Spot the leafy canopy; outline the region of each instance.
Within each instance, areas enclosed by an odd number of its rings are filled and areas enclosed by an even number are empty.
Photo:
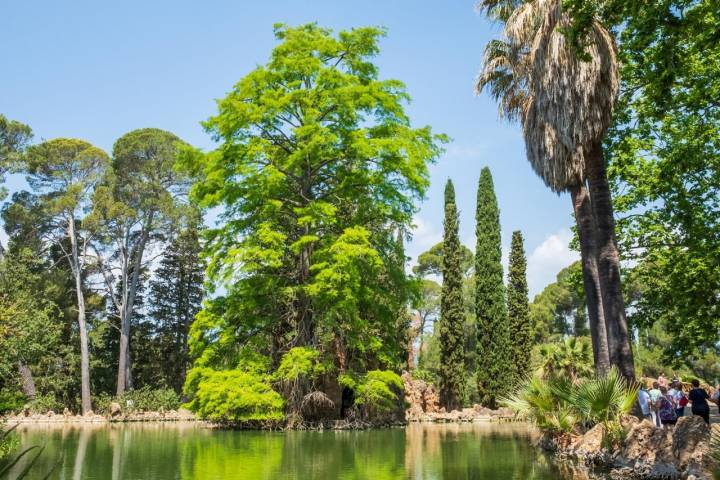
[[[218,105],[218,113],[204,124],[221,145],[215,152],[185,152],[181,165],[196,179],[191,196],[203,208],[221,208],[219,227],[208,229],[205,253],[209,262],[208,275],[213,287],[222,286],[226,294],[208,301],[191,328],[190,347],[198,365],[222,369],[237,364],[237,345],[250,345],[276,365],[292,348],[307,347],[319,352],[321,363],[333,359],[341,369],[363,371],[369,368],[396,368],[404,359],[406,314],[401,316],[417,287],[405,274],[401,238],[410,230],[416,200],[423,197],[429,183],[428,165],[439,155],[445,137],[433,134],[429,127],[412,128],[403,108],[409,98],[401,81],[381,79],[372,59],[378,52],[383,30],[369,27],[334,33],[313,24],[294,27],[275,25],[277,44],[267,63],[244,76]],[[294,382],[295,388],[306,388],[305,382]]]

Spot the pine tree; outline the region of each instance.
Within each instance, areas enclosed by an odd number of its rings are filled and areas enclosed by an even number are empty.
[[[443,258],[443,281],[441,299],[441,313],[439,325],[440,359],[440,401],[447,411],[461,408],[464,388],[464,323],[465,319],[463,301],[463,273],[461,267],[461,248],[459,240],[459,222],[453,184],[449,179],[445,189],[445,208]]]
[[[512,359],[510,364],[513,368],[513,379],[516,384],[528,375],[530,364],[530,351],[532,347],[532,330],[529,318],[528,289],[526,274],[526,260],[523,242],[523,237],[521,231],[514,231],[512,237],[509,263],[507,299],[507,307],[511,344]]]
[[[159,346],[163,359],[161,363],[167,384],[172,387],[179,393],[182,389],[189,364],[188,345],[188,335],[190,324],[200,309],[203,296],[203,288],[205,264],[200,258],[201,247],[197,223],[190,222],[172,241],[164,254],[150,287],[150,295],[151,311],[158,334]]]
[[[509,347],[507,317],[501,259],[501,239],[498,207],[491,174],[486,166],[481,172],[477,193],[476,232],[477,242],[476,246],[475,269],[476,284],[475,297],[477,348],[477,357],[478,367],[477,374],[479,398],[484,406],[495,409],[497,398],[506,392],[511,379],[509,365],[511,357],[508,353]]]

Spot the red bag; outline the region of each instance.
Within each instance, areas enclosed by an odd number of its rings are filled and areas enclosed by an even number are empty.
[[[679,406],[681,407],[685,407],[688,403],[688,399],[686,395],[684,393],[679,401]]]

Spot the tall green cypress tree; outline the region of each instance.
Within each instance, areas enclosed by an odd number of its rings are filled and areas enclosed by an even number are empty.
[[[445,190],[445,209],[443,255],[443,281],[441,297],[441,315],[439,325],[440,361],[441,366],[440,375],[440,401],[447,411],[461,408],[464,388],[464,323],[465,317],[463,303],[463,273],[461,267],[461,249],[458,230],[459,222],[454,189],[452,182],[448,180]]]
[[[526,273],[526,260],[521,231],[514,231],[512,237],[509,264],[507,295],[507,307],[512,357],[510,364],[513,368],[513,378],[515,385],[528,375],[530,364],[530,351],[532,347],[532,330],[529,317],[528,292]]]
[[[477,193],[475,278],[476,282],[475,300],[477,345],[477,374],[479,398],[484,406],[495,409],[497,398],[507,391],[511,381],[509,363],[512,357],[508,353],[509,346],[507,316],[501,259],[501,239],[499,213],[491,173],[486,166],[481,172]]]

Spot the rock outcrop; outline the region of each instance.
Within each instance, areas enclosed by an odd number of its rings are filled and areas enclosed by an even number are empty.
[[[404,383],[405,395],[405,400],[408,407],[406,411],[406,419],[409,421],[416,421],[422,418],[427,414],[441,413],[441,408],[439,402],[439,395],[432,384],[421,380],[413,379],[409,372],[404,371],[401,377]]]
[[[413,379],[409,372],[403,372],[402,377],[405,389],[405,399],[407,407],[405,417],[408,422],[434,422],[438,423],[496,421],[506,421],[515,418],[514,413],[509,409],[503,408],[492,410],[476,404],[471,408],[447,412],[440,405],[438,392],[432,384],[418,379]]]
[[[624,431],[624,440],[613,448],[608,448],[604,441],[605,429],[601,423],[582,434],[572,435],[569,442],[564,443],[557,440],[542,443],[545,447],[552,445],[563,456],[575,458],[586,464],[612,468],[612,478],[651,479],[712,479],[712,462],[709,454],[710,428],[700,417],[691,415],[679,418],[675,428],[657,428],[649,420],[640,421],[628,415],[620,421]]]

